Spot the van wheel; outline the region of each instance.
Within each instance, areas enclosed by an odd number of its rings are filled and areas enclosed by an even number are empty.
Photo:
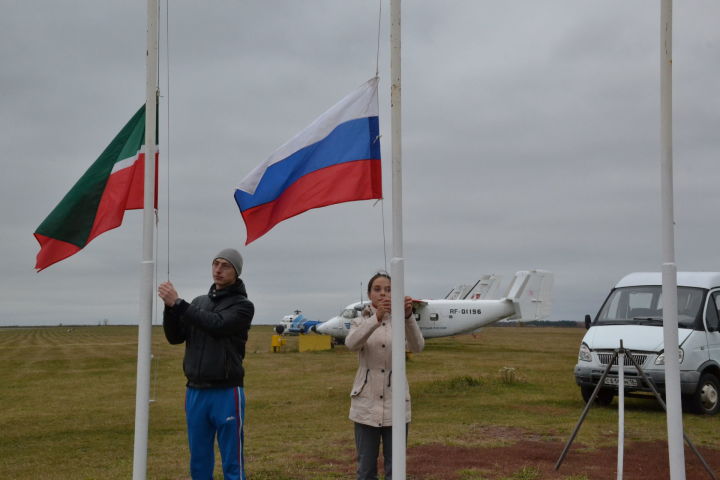
[[[595,400],[596,404],[603,406],[607,406],[611,404],[613,399],[614,395],[613,391],[604,389],[600,389],[597,396]],[[583,398],[586,403],[590,400],[594,391],[594,387],[581,386],[581,393]]]
[[[710,373],[706,373],[701,376],[696,392],[691,397],[691,404],[692,408],[696,413],[708,415],[713,415],[720,411],[720,383],[715,375]]]

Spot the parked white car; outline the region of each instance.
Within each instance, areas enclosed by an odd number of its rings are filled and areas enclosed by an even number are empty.
[[[665,390],[664,349],[663,343],[662,280],[660,272],[642,272],[627,275],[612,289],[594,320],[586,319],[589,328],[582,341],[574,374],[583,398],[588,401],[621,339],[624,347],[632,351],[634,358],[662,394]],[[683,406],[686,410],[702,414],[712,415],[720,411],[720,272],[678,272],[678,337],[681,387]],[[626,357],[624,372],[625,395],[630,396],[646,395],[652,391]],[[616,359],[595,401],[607,405],[617,393],[618,369]]]

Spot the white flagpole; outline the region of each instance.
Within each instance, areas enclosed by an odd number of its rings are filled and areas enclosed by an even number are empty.
[[[661,195],[662,217],[662,252],[663,256],[662,273],[663,328],[665,363],[668,444],[670,475],[671,480],[685,480],[685,470],[678,348],[677,287],[677,267],[675,261],[674,234],[672,142],[672,0],[661,0],[661,56],[660,60],[661,118]]]
[[[618,354],[618,444],[617,467],[617,473],[616,480],[623,480],[624,456],[624,413],[625,409],[624,390],[624,378],[625,356],[623,344],[623,340],[620,338],[620,351]]]
[[[145,162],[143,223],[143,252],[141,272],[140,309],[138,328],[138,343],[135,426],[133,469],[133,480],[145,480],[147,471],[147,459],[150,389],[151,351],[152,319],[154,291],[154,216],[156,129],[157,80],[157,64],[158,52],[157,34],[158,0],[147,0],[147,41],[146,64],[147,79],[146,88]]]
[[[395,480],[404,480],[406,476],[406,386],[404,308],[404,268],[403,245],[402,204],[402,151],[401,128],[401,0],[391,0],[391,116],[392,150],[392,208],[393,230],[393,256],[391,264],[392,287],[391,291],[392,327],[392,475]]]

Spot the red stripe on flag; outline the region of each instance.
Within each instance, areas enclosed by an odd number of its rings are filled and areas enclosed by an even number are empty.
[[[241,212],[247,229],[246,245],[266,233],[278,223],[308,210],[349,201],[373,199],[382,197],[381,161],[376,159],[347,162],[322,169],[302,177],[290,186],[274,201]]]
[[[41,246],[41,250],[37,255],[35,268],[39,271],[72,255],[78,252],[81,248],[75,245],[36,233],[34,235]]]
[[[144,205],[144,153],[140,153],[132,165],[113,173],[108,179],[99,204],[93,226],[88,237],[88,243],[97,236],[121,225],[125,210],[142,209]],[[155,182],[155,195],[154,204],[157,209],[157,180],[158,156],[156,153],[155,164],[156,169]]]
[[[142,209],[144,205],[144,153],[139,153],[134,163],[128,167],[114,173],[109,176],[96,212],[94,222],[87,239],[85,245],[99,235],[121,225],[125,210]],[[35,270],[40,271],[80,251],[82,247],[43,235],[35,233],[35,237],[41,245],[41,249],[36,258]],[[158,195],[158,163],[159,155],[156,151],[155,160],[155,192],[154,205],[157,209]]]

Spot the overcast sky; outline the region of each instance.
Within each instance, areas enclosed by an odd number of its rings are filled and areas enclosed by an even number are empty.
[[[406,0],[403,4],[402,70],[404,225],[407,293],[420,298],[440,298],[458,283],[473,283],[481,274],[499,273],[507,284],[518,269],[547,269],[555,273],[553,319],[582,320],[584,313],[595,313],[612,285],[628,271],[660,270],[659,1],[596,0],[450,1]],[[382,203],[354,202],[311,211],[282,223],[246,248],[244,227],[232,194],[238,182],[269,154],[350,91],[376,74],[379,1],[361,0],[216,0],[209,2],[175,0],[161,14],[161,180],[158,243],[158,279],[170,278],[186,299],[205,293],[211,284],[210,261],[221,248],[238,247],[245,259],[243,277],[256,308],[256,323],[273,323],[297,308],[313,319],[325,320],[359,297],[361,287],[376,270],[385,268],[384,235],[388,263],[391,253],[389,1],[383,0],[379,37],[380,117],[385,196],[383,229]],[[128,211],[123,225],[98,237],[79,253],[37,274],[33,269],[39,246],[31,234],[142,104],[145,96],[145,3],[121,1],[4,1],[0,22],[0,101],[2,260],[0,325],[136,323],[139,310],[142,213]],[[720,3],[715,0],[675,1],[673,51],[676,256],[679,270],[719,270],[717,209],[720,204]]]

